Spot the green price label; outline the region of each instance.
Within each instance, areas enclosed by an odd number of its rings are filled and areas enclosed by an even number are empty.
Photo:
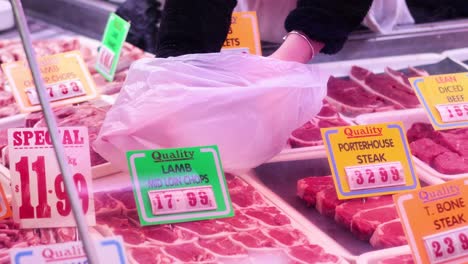
[[[127,157],[133,188],[141,225],[151,225],[230,217],[234,214],[217,146],[169,149],[134,151],[127,152]]]
[[[116,70],[121,51],[124,44],[131,24],[114,13],[111,13],[108,20],[104,33],[101,46],[100,46],[98,54],[97,61],[95,65],[95,69],[101,74],[109,81],[113,80]]]

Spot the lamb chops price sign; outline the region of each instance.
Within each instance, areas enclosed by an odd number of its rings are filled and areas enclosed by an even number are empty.
[[[126,152],[133,185],[134,194],[139,214],[141,225],[150,225],[228,217],[233,216],[234,214],[217,146],[136,151]]]
[[[423,105],[429,117],[432,124],[436,130],[453,129],[453,128],[468,127],[468,73],[457,73],[455,74],[448,74],[414,78],[409,79],[420,101]]]
[[[83,60],[79,51],[73,51],[71,52],[63,53],[39,58],[38,61],[49,99],[52,106],[56,106],[77,103],[90,100],[96,98],[98,95],[95,85],[86,65]],[[26,61],[24,61],[1,64],[8,81],[12,87],[12,91],[20,109],[23,112],[39,111],[41,108],[30,70]]]
[[[373,125],[351,126],[345,127],[321,129],[322,137],[324,139],[330,165],[332,172],[337,194],[340,199],[347,199],[397,193],[414,189],[419,188],[419,182],[412,163],[409,147],[401,122]]]
[[[128,32],[130,28],[130,23],[129,23],[114,13],[111,13],[107,22],[102,41],[102,43],[99,49],[97,61],[95,65],[95,69],[106,79],[109,81],[113,81],[122,48],[125,42]]]
[[[71,206],[58,165],[49,132],[46,128],[17,128],[8,130],[8,139],[12,194],[13,219],[20,224],[21,228],[41,228],[75,226],[75,222]],[[68,164],[71,170],[78,193],[82,203],[82,208],[89,225],[95,225],[94,205],[90,159],[88,131],[86,127],[60,127],[59,132],[66,152]]]
[[[400,218],[401,218],[407,239],[412,250],[413,256],[415,263],[442,263],[446,264],[451,263],[468,263],[468,180],[465,178],[438,185],[431,186],[407,193],[395,195],[394,198]]]

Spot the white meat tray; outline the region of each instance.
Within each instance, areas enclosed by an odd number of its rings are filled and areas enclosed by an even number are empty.
[[[464,61],[468,61],[468,48],[464,48],[460,49],[456,49],[444,51],[442,54],[444,56],[451,58],[451,59],[467,69],[468,69],[468,65],[463,62]]]
[[[392,111],[388,112],[367,114],[361,115],[356,118],[356,124],[374,124],[379,123],[401,121],[405,129],[407,130],[411,127],[413,123],[418,122],[423,122],[430,123],[429,119],[423,108],[415,109]],[[420,178],[426,182],[430,184],[437,184],[446,181],[458,179],[468,177],[468,173],[449,175],[440,173],[416,157],[413,156],[413,161],[416,166],[417,171]]]
[[[326,252],[342,257],[342,258],[339,264],[344,264],[351,263],[347,260],[355,260],[357,257],[352,256],[324,232],[313,225],[293,208],[286,203],[279,197],[255,179],[253,172],[247,172],[247,173],[239,176],[263,195],[269,203],[275,205],[291,219],[291,225],[295,228],[302,231],[312,243],[319,245],[324,248]],[[115,174],[93,180],[93,187],[95,192],[117,189],[121,189],[132,186],[131,179],[127,172],[120,172]]]
[[[396,247],[392,248],[365,253],[358,257],[356,264],[378,264],[380,260],[399,256],[409,254],[411,254],[410,246],[406,245],[404,246]]]

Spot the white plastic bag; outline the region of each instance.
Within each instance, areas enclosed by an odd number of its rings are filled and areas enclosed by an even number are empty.
[[[143,59],[136,62],[131,66],[126,82],[114,105],[109,111],[98,137],[94,144],[94,149],[106,159],[123,170],[127,170],[126,151],[135,150],[214,145],[219,147],[224,169],[228,171],[238,171],[252,168],[270,159],[283,149],[291,132],[311,118],[320,110],[327,86],[322,82],[317,66],[303,64],[244,54],[224,54],[214,53],[189,55],[164,59]]]
[[[415,22],[410,12],[405,0],[374,0],[370,9],[368,13],[363,22],[364,26],[365,25],[373,31],[383,34],[391,33],[395,26],[400,25],[414,24]]]

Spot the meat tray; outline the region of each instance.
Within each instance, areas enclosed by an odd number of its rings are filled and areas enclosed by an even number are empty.
[[[246,183],[254,189],[248,189],[250,193],[240,192],[236,191],[237,187],[239,183],[230,184],[234,176],[226,176],[233,203],[236,209],[236,215],[239,214],[234,221],[239,221],[247,215],[251,216],[248,212],[245,216],[246,210],[256,210],[259,212],[273,206],[279,210],[280,214],[276,215],[274,222],[267,225],[262,224],[249,232],[253,234],[260,230],[266,234],[270,234],[268,230],[290,226],[294,229],[298,230],[306,236],[307,240],[314,244],[320,245],[325,251],[339,257],[336,263],[347,263],[350,258],[346,253],[338,244],[321,230],[302,219],[299,214],[289,207],[267,189],[252,178],[250,173],[237,177]],[[203,225],[205,225],[229,222],[229,219],[218,219],[221,221],[207,221],[191,222],[180,224],[173,224],[170,228],[181,235],[187,233],[185,228],[192,225],[197,226],[200,230],[193,243],[203,247],[202,242],[203,239],[211,239],[214,235],[217,240],[220,236],[229,237],[228,240],[235,241],[234,245],[239,245],[239,240],[235,239],[236,234],[242,234],[241,230],[233,231],[221,231],[222,233],[203,234],[211,228]],[[251,262],[244,259],[234,259],[240,255],[233,255],[226,259],[222,259],[223,263],[266,263],[266,258],[277,263],[290,263],[283,259],[283,255],[275,253],[276,249],[273,246],[270,250],[266,245],[256,249],[247,247],[248,258]],[[98,179],[94,181],[94,188],[96,193],[103,193],[108,194],[112,197],[117,197],[112,194],[113,190],[117,190],[128,189],[131,184],[130,177],[127,173],[122,172],[111,176]],[[134,257],[134,249],[143,247],[149,243],[156,243],[160,248],[154,247],[153,250],[158,250],[167,248],[174,244],[184,243],[182,236],[174,242],[167,242],[161,243],[150,239],[148,242],[136,245],[124,238],[131,261]],[[98,220],[98,225],[96,228],[106,235],[110,235],[110,233],[106,233],[106,219],[102,220]],[[165,228],[166,224],[161,226],[138,228],[135,230],[144,233],[154,230],[150,228]],[[255,193],[254,198],[266,201],[250,204],[250,196]],[[123,209],[129,217],[133,214],[129,211],[132,206],[125,205]],[[284,226],[282,218],[285,214],[291,223]],[[304,239],[296,239],[293,245],[302,245]],[[133,195],[125,196],[130,200],[134,201]],[[97,215],[102,213],[101,207],[98,207]],[[202,259],[198,258],[192,263],[199,263]],[[112,218],[112,215],[105,214],[106,218]],[[113,230],[114,234],[119,233],[119,230]],[[271,256],[276,256],[276,259],[272,260]],[[197,232],[193,228],[189,230]],[[163,253],[160,257],[165,258]],[[211,249],[207,251],[213,253]],[[172,258],[175,255],[170,254]]]
[[[400,264],[408,263],[410,262],[405,262],[400,258],[404,255],[407,259],[411,253],[410,248],[407,244],[406,246],[402,246],[388,249],[380,250],[366,253],[359,256],[355,264]],[[390,259],[394,259],[391,263]]]
[[[328,163],[326,159],[310,159],[308,160],[302,160],[271,163],[262,165],[251,171],[244,178],[248,181],[271,201],[288,212],[289,215],[298,221],[311,232],[326,236],[329,241],[334,244],[334,249],[341,255],[351,261],[355,261],[359,255],[375,250],[368,241],[363,241],[358,239],[346,228],[336,223],[332,218],[326,217],[321,214],[315,209],[307,206],[306,203],[297,196],[297,181],[309,176],[321,176],[330,175],[330,171]],[[428,184],[422,181],[423,186]]]
[[[317,65],[323,76],[328,76],[343,77],[349,75],[351,67],[355,65],[369,69],[376,73],[384,72],[386,66],[396,70],[404,69],[410,66],[418,66],[418,68],[423,69],[431,74],[440,73],[447,73],[465,70],[465,66],[460,64],[458,61],[453,61],[442,55],[433,53],[426,53],[424,54],[417,54],[366,59],[317,64]],[[310,159],[327,157],[323,145],[318,146],[316,146],[297,148],[286,148],[280,153],[268,162],[288,161],[292,160],[310,158]],[[339,114],[342,119],[351,124],[355,122],[356,118],[346,116],[342,114]]]
[[[428,123],[430,122],[423,108],[417,109],[403,110],[381,113],[366,114],[358,116],[356,119],[356,124],[374,124],[379,123],[401,121],[405,129],[409,129],[413,123],[419,122],[423,122]],[[450,175],[441,173],[437,171],[424,162],[417,158],[418,157],[413,156],[413,162],[415,163],[418,175],[423,180],[431,184],[436,184],[441,183],[441,180],[445,181],[468,177],[468,173],[456,174]]]
[[[463,48],[461,49],[456,49],[444,51],[442,54],[443,55],[450,58],[464,67],[468,69],[468,48]]]

